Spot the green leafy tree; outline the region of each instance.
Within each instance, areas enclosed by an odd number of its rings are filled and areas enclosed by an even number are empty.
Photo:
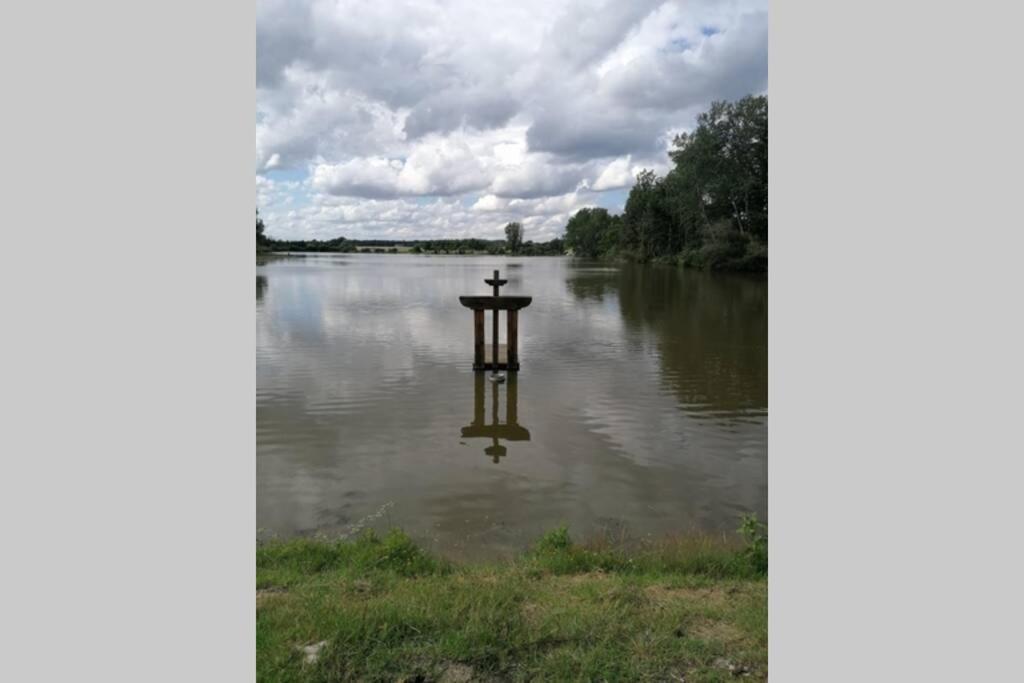
[[[620,221],[603,208],[586,208],[578,210],[570,219],[567,225],[564,240],[565,247],[570,248],[578,255],[593,258],[609,253],[617,246]]]
[[[510,222],[505,226],[504,230],[506,237],[506,244],[509,252],[513,254],[518,254],[522,246],[523,242],[524,229],[520,223],[516,222]]]
[[[256,210],[256,243],[258,251],[263,251],[269,248],[269,240],[265,233],[265,227],[263,219],[260,217],[258,207]]]
[[[565,243],[576,253],[587,256],[620,256],[642,261],[654,259],[677,260],[694,267],[742,270],[765,270],[767,266],[768,212],[768,104],[765,96],[749,96],[735,102],[715,102],[697,118],[695,129],[676,137],[669,155],[675,166],[663,178],[646,168],[639,174],[629,193],[622,216],[599,215],[594,208],[580,211],[566,225]]]
[[[674,233],[672,221],[668,209],[664,180],[658,177],[653,171],[645,169],[639,174],[625,205],[623,219],[625,227],[626,246],[634,251],[641,260],[647,260],[653,257],[673,253],[679,242]]]
[[[767,242],[768,186],[768,108],[766,96],[748,96],[736,102],[714,102],[708,111],[699,115],[694,131],[677,136],[670,156],[678,169],[688,169],[695,181],[695,190],[700,194],[709,223],[724,218],[730,219],[741,234],[749,234]]]

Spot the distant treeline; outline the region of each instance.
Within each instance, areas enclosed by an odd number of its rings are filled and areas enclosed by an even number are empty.
[[[339,237],[331,240],[280,240],[269,238],[265,241],[265,245],[269,251],[323,252],[351,252],[356,251],[355,244],[343,237]]]
[[[329,240],[279,240],[263,237],[258,232],[257,247],[259,251],[276,251],[353,253],[359,251],[370,251],[376,253],[398,253],[403,252],[421,254],[492,254],[497,255],[514,253],[509,248],[505,240],[487,240],[471,238],[406,241],[402,240],[357,240],[341,237]],[[538,255],[562,255],[565,251],[563,241],[557,238],[548,242],[536,243],[532,241],[523,242],[513,251],[517,255],[531,256]]]
[[[768,98],[749,96],[733,103],[717,102],[698,117],[695,131],[677,136],[669,155],[675,166],[663,178],[646,169],[639,174],[621,215],[613,215],[603,208],[580,209],[568,222],[564,238],[566,247],[581,256],[648,261],[674,262],[697,268],[760,271],[767,270],[768,212]]]
[[[457,239],[428,240],[409,244],[413,253],[454,254],[460,254],[483,253],[496,255],[511,254],[528,256],[563,255],[565,251],[563,240],[558,237],[550,241],[537,243],[532,241],[521,242],[512,246],[505,240]]]

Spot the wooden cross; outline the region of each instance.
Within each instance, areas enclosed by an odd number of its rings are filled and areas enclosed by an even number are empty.
[[[499,278],[499,270],[493,270],[493,279],[485,279],[485,283],[493,286],[493,297],[499,297],[499,288],[507,284],[508,280]]]
[[[518,311],[531,303],[533,297],[525,296],[502,296],[499,289],[509,282],[505,279],[501,279],[499,270],[493,270],[493,278],[483,280],[494,289],[491,296],[459,296],[461,304],[474,311],[474,370],[491,370],[496,373],[500,369],[505,369],[511,372],[519,371],[518,352]],[[506,311],[508,329],[507,333],[506,356],[503,362],[499,355],[498,330],[498,317],[501,310]],[[492,338],[492,351],[490,360],[486,359],[484,334],[485,322],[485,313],[488,309],[493,311]]]

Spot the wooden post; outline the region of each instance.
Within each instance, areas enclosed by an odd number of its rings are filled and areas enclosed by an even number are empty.
[[[519,367],[518,356],[517,338],[518,310],[510,310],[506,311],[507,321],[507,368],[511,371],[518,371]]]
[[[485,361],[484,319],[484,310],[474,310],[474,368],[480,370],[484,369]]]
[[[499,330],[498,323],[499,311],[496,306],[493,311],[493,324],[492,328],[493,332],[492,346],[492,373],[496,374],[498,370],[498,364]],[[499,273],[497,269],[493,271],[493,293],[496,300],[499,295],[500,282]]]
[[[492,373],[497,373],[498,369],[498,352],[499,344],[498,340],[499,334],[498,319],[499,315],[499,311],[496,307],[493,311],[493,319],[492,332],[493,336],[492,343],[492,366],[491,364]]]

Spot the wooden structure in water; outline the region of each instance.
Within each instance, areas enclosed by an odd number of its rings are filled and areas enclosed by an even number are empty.
[[[533,302],[531,296],[499,296],[499,288],[509,281],[499,278],[499,270],[493,270],[493,279],[485,279],[485,283],[493,287],[493,296],[459,296],[462,305],[473,310],[474,316],[474,362],[473,367],[474,371],[496,370],[518,371],[520,367],[518,356],[518,311]],[[488,309],[493,312],[492,333],[492,342],[489,348],[485,341],[485,313]],[[502,310],[506,311],[506,344],[499,345],[499,314]]]

